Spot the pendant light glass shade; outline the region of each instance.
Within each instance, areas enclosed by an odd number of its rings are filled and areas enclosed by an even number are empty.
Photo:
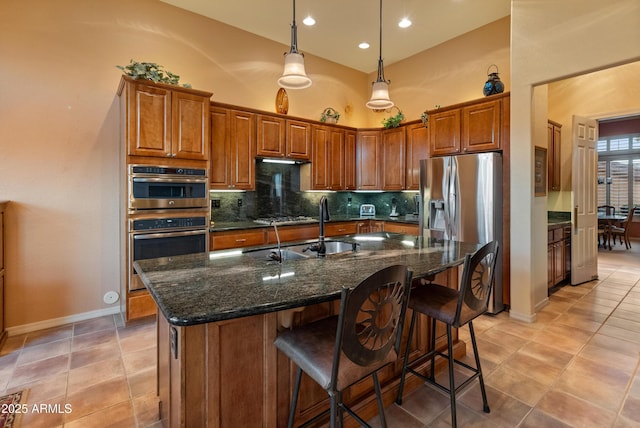
[[[366,107],[371,109],[378,110],[383,110],[388,109],[394,106],[394,103],[390,100],[388,88],[388,83],[382,76],[382,79],[379,78],[376,82],[373,82],[372,94],[370,100],[366,103]]]
[[[297,46],[297,27],[295,17],[295,0],[293,0],[293,19],[291,27],[291,47],[289,53],[285,53],[285,61],[283,74],[278,80],[278,86],[288,89],[303,89],[309,87],[313,81],[306,75],[304,63],[304,55],[299,52]]]
[[[365,104],[368,108],[376,110],[383,110],[388,109],[394,106],[394,104],[390,99],[388,88],[390,81],[385,80],[384,75],[384,69],[382,55],[382,0],[380,0],[380,41],[379,45],[380,53],[378,63],[378,71],[377,80],[373,83],[371,99]]]
[[[278,80],[279,86],[289,89],[303,89],[309,87],[313,81],[306,75],[303,54],[291,52],[285,54],[284,73]]]

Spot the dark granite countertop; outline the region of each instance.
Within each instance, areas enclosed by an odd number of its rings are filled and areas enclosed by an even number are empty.
[[[134,266],[162,313],[171,324],[183,326],[205,323],[294,308],[337,299],[343,286],[355,286],[371,274],[385,266],[400,264],[408,265],[417,277],[438,273],[463,262],[465,254],[476,251],[480,245],[448,241],[418,238],[414,236],[383,232],[343,237],[334,240],[359,243],[357,251],[299,260],[285,260],[282,264],[264,259],[257,259],[239,251],[223,250],[208,253],[135,261]]]
[[[550,230],[562,227],[571,225],[571,213],[564,211],[548,211],[548,230]]]
[[[370,216],[366,217],[339,215],[332,215],[331,220],[326,223],[347,221],[370,220],[394,222],[400,223],[417,224],[419,223],[418,217],[413,215],[400,216],[396,217],[384,216]],[[222,222],[216,221],[214,226],[210,228],[210,232],[234,230],[251,229],[270,227],[270,226],[249,221]],[[319,221],[315,218],[307,222],[303,221],[292,224],[278,224],[279,228],[283,227],[310,224],[317,224]]]

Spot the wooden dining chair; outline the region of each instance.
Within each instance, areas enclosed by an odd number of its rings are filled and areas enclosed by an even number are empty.
[[[603,206],[598,206],[598,212],[601,212],[608,216],[611,215],[615,215],[615,207],[610,205],[601,205]]]
[[[605,247],[607,246],[607,242],[611,237],[609,233],[609,223],[600,223],[599,221],[598,228],[598,245],[600,245],[600,240],[602,237],[602,246]],[[614,215],[616,211],[614,206],[608,205],[602,205],[597,207],[599,213],[601,213],[607,216]],[[609,246],[610,248],[610,241]]]
[[[629,238],[630,228],[631,224],[636,207],[629,208],[629,211],[627,217],[622,226],[611,225],[608,231],[615,245],[615,238],[618,237],[621,243],[624,241],[626,249],[631,249],[630,236]]]

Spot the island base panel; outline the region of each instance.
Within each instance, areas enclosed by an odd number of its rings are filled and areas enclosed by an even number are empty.
[[[270,313],[205,324],[182,327],[173,326],[160,314],[158,318],[158,392],[160,400],[160,417],[165,427],[214,427],[241,426],[286,427],[296,368],[284,355],[278,352],[273,343],[278,331],[285,328],[279,321],[291,318],[293,326],[302,325],[337,313],[339,301],[334,301],[296,309],[292,314]],[[305,375],[302,383],[295,424],[305,422],[328,408],[329,402],[326,392]],[[371,419],[378,414],[373,385],[370,379],[365,379],[344,391],[344,400],[366,419]],[[402,354],[398,360],[379,371],[384,404],[388,406],[396,400],[411,313],[408,311],[403,334]],[[416,327],[417,331],[410,346],[410,361],[427,352],[430,343],[431,319],[420,314]],[[437,275],[435,281],[457,288],[458,271],[454,268]],[[444,325],[436,325],[436,346],[441,349],[447,349]],[[407,375],[404,391],[410,392],[424,383],[414,375]],[[457,359],[465,355],[466,345],[457,340],[454,349]],[[446,368],[446,359],[436,358],[436,370]],[[426,374],[431,366],[429,360],[416,369]],[[352,418],[346,417],[345,427],[359,426]]]

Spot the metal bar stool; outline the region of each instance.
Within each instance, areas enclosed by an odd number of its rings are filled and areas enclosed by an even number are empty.
[[[399,390],[396,402],[401,405],[406,372],[410,371],[450,396],[451,416],[452,427],[456,427],[456,393],[478,377],[482,395],[484,412],[489,413],[490,409],[487,400],[472,320],[486,312],[492,288],[498,251],[498,241],[488,243],[474,253],[466,255],[462,277],[460,291],[432,283],[412,289],[409,306],[413,311],[410,326],[407,347],[411,342],[417,314],[422,313],[432,318],[431,350],[409,364],[408,358],[410,353],[408,349],[405,354]],[[476,368],[454,358],[452,335],[452,328],[460,328],[467,323],[469,327]],[[448,358],[449,387],[439,384],[435,379],[435,355]],[[448,349],[446,354],[437,350],[435,346],[436,320],[446,324]],[[455,385],[454,372],[454,363],[470,370],[473,374],[458,386]],[[425,376],[411,368],[431,358],[430,376]]]
[[[289,416],[288,427],[293,427],[301,380],[303,371],[327,391],[330,398],[330,427],[341,426],[345,410],[363,426],[370,427],[342,401],[342,393],[345,388],[370,375],[373,379],[382,426],[386,427],[383,404],[376,370],[398,359],[402,328],[409,297],[412,272],[405,266],[395,265],[383,269],[373,274],[352,289],[343,288],[339,315],[320,320],[282,333],[275,340],[275,346],[286,355],[298,367]],[[306,423],[312,422],[327,413],[324,412]]]

